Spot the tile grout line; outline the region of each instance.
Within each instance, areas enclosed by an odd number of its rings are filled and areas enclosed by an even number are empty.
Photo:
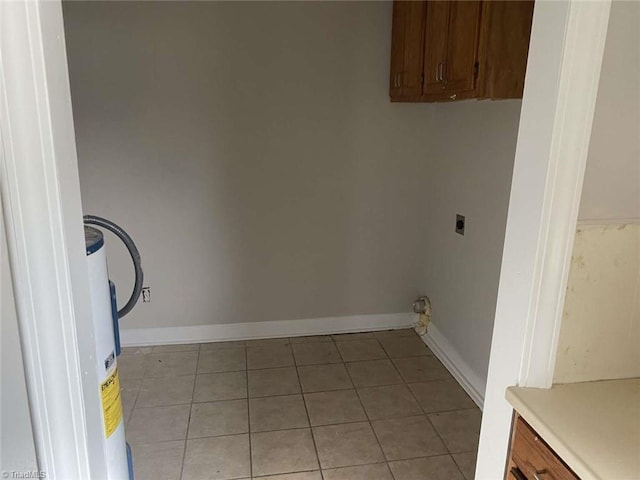
[[[294,349],[292,347],[291,349],[294,360],[294,366],[296,373],[300,390],[300,396],[301,396],[307,419],[309,431],[313,445],[319,472],[320,472],[321,479],[324,479],[324,475],[322,471],[322,467],[315,438],[314,432],[311,423],[306,400],[303,389],[298,368],[297,360],[294,353]]]
[[[468,479],[464,471],[463,471],[461,466],[453,455],[455,454],[450,454],[454,462],[458,469],[461,473],[464,480],[474,480],[472,479]],[[474,452],[458,452],[456,454],[472,453]],[[477,457],[477,453],[476,451],[476,455]]]
[[[338,426],[369,422],[368,418],[365,420],[355,420],[337,423],[317,424],[319,425],[281,428],[277,428],[273,429],[252,431],[251,433],[271,433],[280,431],[301,430],[306,430],[310,428],[334,427]],[[211,438],[229,437],[234,436],[246,435],[250,432],[240,432],[236,433],[229,433],[206,435],[188,438],[188,440]],[[424,415],[410,415],[406,416],[383,418],[370,421],[370,422],[392,420],[398,420],[415,417],[420,417]],[[153,444],[174,441],[181,441],[181,439],[170,439],[166,440],[142,442],[135,443],[138,444]],[[448,452],[429,455],[420,455],[412,458],[423,458],[442,455],[447,455],[450,453]],[[465,451],[453,452],[451,454],[473,453],[475,450],[463,450]],[[300,394],[293,394],[290,396],[296,396]],[[327,392],[319,392],[323,394]],[[373,462],[377,464],[381,462]]]
[[[446,450],[446,455],[450,457],[457,469],[464,479],[464,475],[455,461],[451,452],[448,446],[445,442],[440,433],[430,419],[428,414],[425,410],[422,405],[418,400],[410,386],[410,383],[406,381],[404,377],[401,375],[404,383],[412,396],[420,408],[423,413],[425,418]],[[394,362],[394,367],[398,368],[397,367]],[[427,350],[431,351],[427,347]]]
[[[354,387],[358,400],[359,400],[361,407],[364,413],[370,428],[374,435],[374,437],[382,455],[385,463],[389,472],[390,472],[392,477],[395,478],[391,469],[388,462],[387,456],[383,448],[379,438],[376,432],[369,414],[366,409],[361,397],[360,393],[357,388]]]
[[[382,460],[384,461],[373,462],[361,463],[361,464],[345,466],[341,467],[333,467],[325,469],[326,470],[338,470],[342,469],[358,467],[362,467],[374,465],[382,465],[382,464],[386,465],[389,471],[390,471],[390,469],[386,460]],[[394,478],[392,472],[390,472],[392,476],[392,478]]]
[[[392,356],[389,356],[389,360],[393,366],[393,367],[398,375],[399,375],[403,385],[407,386],[407,389],[408,387],[410,392],[411,390],[407,384],[404,377],[398,368],[398,367],[391,357]],[[396,477],[389,463],[390,462],[394,460],[388,460],[387,458],[387,467],[391,473],[391,476],[395,479]],[[414,399],[418,404],[418,405],[423,412],[424,414],[424,409],[423,411],[422,407],[418,401],[413,394],[413,392],[411,392],[412,397],[414,397]],[[378,434],[376,432],[375,428],[373,428],[373,424],[370,425],[373,430],[374,435],[378,438]],[[386,460],[387,456],[383,449],[382,453]],[[383,350],[384,348],[384,343],[382,346]],[[380,442],[379,438],[377,442]],[[429,421],[429,419],[426,420]]]
[[[402,381],[402,385],[407,389],[419,408],[426,420],[433,429],[433,430],[444,447],[447,453],[443,455],[448,455],[455,464],[457,469],[460,470],[447,446],[437,430],[430,420],[424,409],[416,397],[401,373],[382,342],[378,342],[387,356]],[[369,417],[369,415],[365,408],[365,414],[366,414],[373,432],[377,440],[392,476],[395,478],[395,476],[388,463],[395,460],[389,460],[386,453],[385,453],[377,433],[373,425],[373,421]],[[359,398],[362,404],[362,400],[360,396],[360,392],[356,389]],[[412,416],[408,416],[406,417],[395,417],[398,418],[408,418]],[[424,456],[422,457],[414,457],[417,458],[428,458]],[[414,356],[405,358],[416,358]],[[415,356],[418,358],[421,356]]]
[[[250,409],[249,386],[249,381],[248,358],[248,348],[245,342],[244,352],[245,354],[245,369],[246,391],[247,413],[247,423],[249,451],[249,470],[250,478],[253,478],[253,470],[252,447],[252,437],[251,420]]]
[[[395,477],[389,466],[389,463],[394,462],[399,462],[413,460],[432,458],[438,457],[451,456],[448,454],[435,454],[437,455],[423,456],[413,457],[396,460],[392,460],[388,461],[386,460],[375,462],[371,462],[363,463],[355,465],[351,465],[339,467],[333,467],[325,469],[326,471],[331,470],[336,470],[356,467],[360,467],[385,464],[389,470],[393,478],[395,479]],[[264,477],[256,477],[258,480]],[[462,453],[471,453],[469,452],[459,452]],[[298,471],[293,473],[299,473]],[[466,477],[462,476],[466,480]]]
[[[332,342],[334,346],[338,352],[340,359],[341,357],[342,362],[341,362],[343,366],[345,369],[346,370],[345,360],[343,354],[338,345],[338,343],[333,336],[331,336]]]
[[[179,478],[182,479],[183,477],[186,458],[186,454],[190,427],[191,419],[193,412],[193,406],[197,382],[197,375],[200,359],[200,353],[201,351],[200,344],[198,344],[198,353],[195,368],[194,382],[192,390],[190,407],[189,408],[189,414],[187,422],[187,425],[184,442],[184,446],[181,465],[180,474]]]
[[[423,413],[425,418],[446,450],[447,454],[451,459],[456,467],[458,471],[464,479],[464,474],[461,470],[454,458],[452,453],[440,433],[435,426],[429,417],[429,416],[422,405],[418,400],[413,391],[410,387],[409,383],[405,381],[404,377],[401,376],[404,384],[409,391],[412,397],[416,402]],[[394,366],[397,370],[397,367],[394,362]],[[413,358],[412,356],[407,358]]]
[[[368,413],[365,408],[359,393],[356,388],[356,394],[359,401],[367,419],[370,428],[374,435],[377,444],[383,456],[384,462],[375,462],[378,463],[384,463],[388,471],[393,479],[395,479],[395,476],[389,464],[389,461],[385,452],[383,448],[377,433],[376,432],[371,419]]]
[[[135,398],[132,405],[131,409],[124,425],[125,425],[125,430],[126,432],[126,427],[129,423],[130,420],[133,415],[134,410],[135,410],[139,395],[139,394],[142,387],[143,378],[138,381],[140,382],[138,387],[136,390]]]
[[[128,419],[125,425],[125,430],[128,423],[132,416],[137,404],[140,392],[141,391],[147,369],[147,354],[143,354],[143,366],[142,371],[141,378],[134,380],[139,380],[140,383],[136,393],[135,401],[134,402]],[[117,359],[116,364],[117,366]],[[135,379],[130,379],[133,380]]]

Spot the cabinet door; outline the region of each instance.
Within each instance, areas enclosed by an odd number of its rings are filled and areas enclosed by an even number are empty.
[[[393,8],[392,43],[390,86],[390,97],[414,97],[422,94],[422,66],[424,35],[424,20],[426,1],[394,1]]]
[[[424,94],[434,94],[441,93],[444,89],[444,68],[446,63],[447,51],[447,41],[450,7],[451,2],[445,1],[428,1],[426,9],[425,42],[424,49]]]
[[[532,0],[509,2],[493,0],[484,0],[482,8],[482,20],[478,60],[479,60],[479,77],[477,81],[478,98],[522,98],[527,61],[534,4]]]
[[[445,71],[445,91],[452,93],[465,92],[475,89],[476,66],[480,21],[481,1],[451,1],[450,5],[446,62]]]
[[[405,11],[407,15],[405,24],[404,53],[404,67],[401,75],[402,91],[402,95],[406,97],[422,95],[422,90],[423,56],[426,2],[422,1],[409,1]]]
[[[402,89],[400,81],[400,77],[403,69],[404,61],[404,29],[405,13],[406,7],[405,2],[393,1],[393,8],[392,32],[391,55],[390,82],[390,97],[394,98],[401,97],[402,93]]]

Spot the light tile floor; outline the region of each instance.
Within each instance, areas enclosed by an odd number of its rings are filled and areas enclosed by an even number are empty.
[[[136,348],[125,348],[118,360],[121,379],[127,438],[132,447],[136,480],[204,480],[259,479],[282,480],[473,480],[481,414],[477,407],[414,332],[410,329],[368,333]]]

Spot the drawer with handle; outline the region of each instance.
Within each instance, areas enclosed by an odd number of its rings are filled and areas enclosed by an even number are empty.
[[[510,460],[506,475],[507,480],[580,480],[562,461],[553,451],[522,418],[516,416],[512,440]]]

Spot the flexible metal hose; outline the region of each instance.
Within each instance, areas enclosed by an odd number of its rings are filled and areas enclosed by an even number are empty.
[[[98,226],[108,230],[115,234],[125,245],[130,255],[133,262],[135,273],[135,279],[133,291],[128,301],[118,312],[118,318],[124,317],[136,304],[141,294],[143,286],[143,273],[140,254],[135,244],[130,236],[120,227],[114,223],[104,218],[86,214],[83,218],[85,224]]]

